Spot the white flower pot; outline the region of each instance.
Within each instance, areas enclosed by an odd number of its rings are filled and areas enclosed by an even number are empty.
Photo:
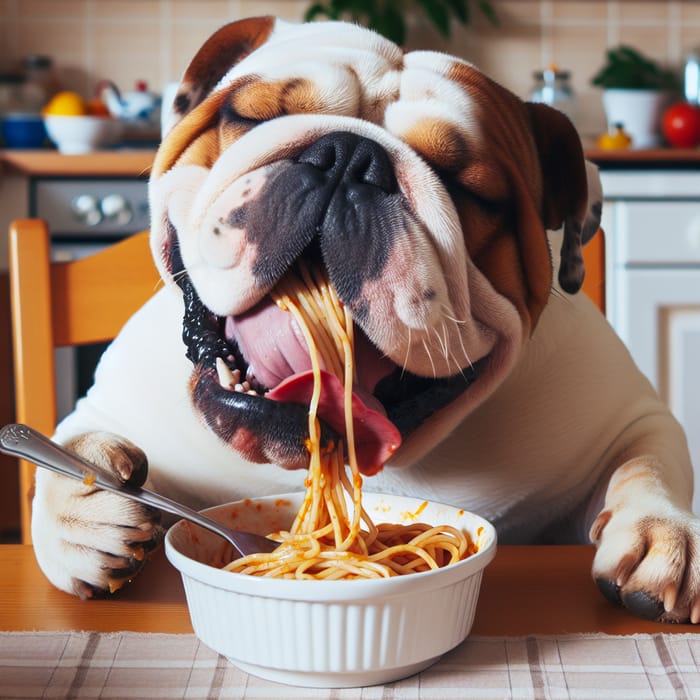
[[[661,128],[661,119],[664,111],[670,100],[669,93],[657,90],[637,89],[614,89],[610,88],[603,91],[603,103],[608,125],[621,124],[632,139],[632,148],[649,148],[658,146],[662,143]]]

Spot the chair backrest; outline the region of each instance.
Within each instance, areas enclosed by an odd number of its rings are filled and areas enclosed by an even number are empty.
[[[606,267],[605,244],[605,235],[603,229],[599,229],[590,241],[583,247],[583,254],[585,269],[585,275],[582,289],[587,294],[604,314],[606,310],[605,303],[605,275]]]
[[[160,278],[151,256],[147,232],[136,234],[86,258],[65,262],[51,262],[49,229],[45,221],[37,219],[22,219],[11,223],[9,235],[9,264],[15,388],[15,415],[18,422],[26,423],[49,436],[54,432],[57,417],[54,348],[107,341],[114,338],[128,318],[158,289]],[[22,542],[31,543],[31,502],[35,467],[20,459],[20,509]]]

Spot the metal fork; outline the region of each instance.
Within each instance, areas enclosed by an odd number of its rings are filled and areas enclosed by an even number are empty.
[[[213,532],[227,540],[243,556],[250,554],[271,552],[280,544],[261,535],[233,530],[210,518],[182,504],[144,488],[131,486],[122,482],[105,469],[91,463],[66,449],[34,429],[24,424],[8,424],[0,429],[0,451],[10,455],[22,458],[40,466],[96,486],[191,521]]]

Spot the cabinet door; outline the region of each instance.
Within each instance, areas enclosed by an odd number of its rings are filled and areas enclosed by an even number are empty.
[[[693,508],[700,515],[700,390],[700,269],[628,269],[618,273],[616,284],[616,330],[629,349],[637,364],[657,389],[662,398],[685,428],[696,473],[696,485]]]

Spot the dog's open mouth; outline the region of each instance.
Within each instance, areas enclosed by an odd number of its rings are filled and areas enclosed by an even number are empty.
[[[292,468],[308,466],[308,406],[313,387],[313,375],[308,349],[292,316],[279,308],[269,296],[240,316],[219,317],[205,307],[186,273],[182,271],[174,275],[184,294],[183,340],[195,369],[191,382],[192,400],[208,426],[223,440],[253,462],[269,462]],[[480,362],[455,376],[435,379],[416,376],[384,357],[356,326],[355,335],[355,361],[357,380],[353,388],[352,408],[356,450],[361,471],[366,474],[376,473],[400,446],[402,439],[438,410],[457,398],[477,378]],[[344,390],[341,382],[329,372],[322,372],[322,390],[318,413],[323,447],[329,446],[345,434]]]

